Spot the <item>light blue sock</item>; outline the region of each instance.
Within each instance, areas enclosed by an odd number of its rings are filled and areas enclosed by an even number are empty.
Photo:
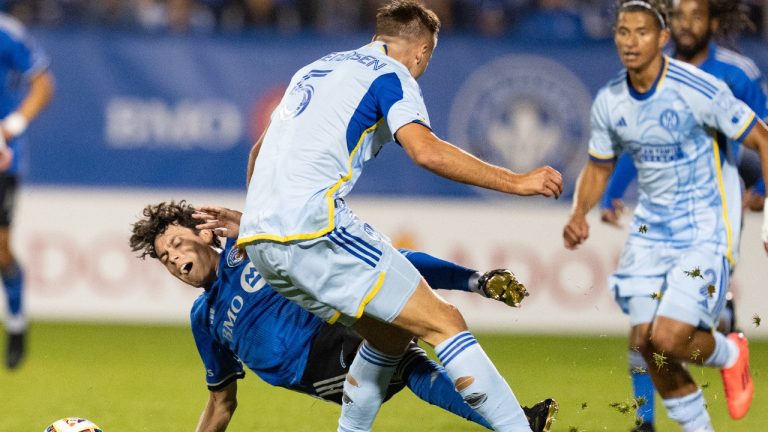
[[[361,347],[351,365],[344,384],[344,391],[342,399],[342,409],[339,423],[338,432],[365,432],[370,431],[374,420],[386,395],[387,389],[393,374],[402,356],[390,356],[380,352],[364,342]]]
[[[446,340],[435,347],[435,351],[442,364],[457,390],[470,407],[474,409],[491,424],[494,430],[501,432],[530,432],[531,430],[526,417],[515,396],[506,382],[500,375],[473,336],[469,331],[464,331]]]
[[[653,423],[655,419],[655,388],[651,378],[648,372],[648,366],[641,354],[636,351],[630,350],[628,356],[635,400],[644,399],[645,403],[637,408],[636,416],[645,423]]]
[[[694,393],[678,398],[664,399],[663,403],[667,409],[669,418],[677,422],[682,428],[684,432],[713,432],[714,430],[708,413],[706,409],[706,403],[700,388]]]
[[[490,424],[468,405],[454,387],[450,378],[442,367],[429,359],[424,351],[420,349],[411,349],[406,354],[397,369],[396,374],[402,377],[411,391],[421,399],[429,403],[487,428],[491,429]]]
[[[710,357],[705,360],[703,364],[706,366],[720,368],[726,368],[732,366],[737,361],[739,353],[739,349],[736,343],[730,340],[724,335],[718,332],[714,332],[715,344],[714,350]]]

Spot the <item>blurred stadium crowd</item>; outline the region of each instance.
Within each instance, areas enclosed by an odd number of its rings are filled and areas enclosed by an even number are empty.
[[[247,31],[275,30],[285,33],[309,31],[338,34],[354,32],[369,28],[374,19],[376,10],[385,0],[0,0],[0,7],[30,25],[56,26],[87,25],[155,32],[192,33],[209,33],[214,32],[233,33]],[[609,37],[613,0],[423,0],[442,18],[444,32],[475,33],[491,37],[521,37],[531,40],[549,40],[553,41],[603,39]],[[765,34],[763,16],[766,0],[744,0],[758,33]]]

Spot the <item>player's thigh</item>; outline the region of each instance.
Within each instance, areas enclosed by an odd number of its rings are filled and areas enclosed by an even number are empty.
[[[725,305],[730,273],[730,264],[728,259],[724,256],[709,252],[703,248],[693,248],[682,253],[676,265],[667,275],[667,288],[661,299],[657,314],[689,325],[696,328],[710,329],[715,327],[720,313]]]
[[[422,280],[393,323],[399,327],[412,333],[429,344],[435,346],[452,336],[467,329],[467,325],[457,308],[440,297]]]
[[[378,350],[390,355],[401,355],[414,337],[413,334],[392,324],[381,321],[367,315],[364,315],[354,323],[352,327],[372,346]]]
[[[616,296],[615,299],[622,311],[629,316],[631,327],[648,326],[652,323],[655,317],[659,303],[658,297],[650,295],[632,295],[628,296]],[[659,292],[663,291],[664,285],[664,280],[657,278],[649,279],[645,278],[644,283],[652,287]]]

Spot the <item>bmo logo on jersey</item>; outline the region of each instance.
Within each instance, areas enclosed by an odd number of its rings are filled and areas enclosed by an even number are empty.
[[[560,170],[566,178],[563,183],[571,187],[565,193],[571,193],[577,176],[586,158],[586,144],[589,135],[591,96],[584,84],[567,68],[553,60],[535,55],[509,55],[480,66],[472,72],[455,95],[449,117],[449,135],[451,141],[483,159],[518,172],[525,172],[545,164]]]
[[[263,277],[259,274],[252,263],[248,262],[241,274],[240,281],[241,288],[245,291],[249,293],[254,293],[260,290],[265,286],[266,286],[266,282]]]

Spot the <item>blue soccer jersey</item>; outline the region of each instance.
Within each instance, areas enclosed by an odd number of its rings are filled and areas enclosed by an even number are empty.
[[[260,276],[246,257],[239,255],[233,240],[229,239],[220,258],[217,278],[212,287],[199,296],[194,303],[191,313],[192,330],[199,353],[206,369],[206,383],[213,389],[244,376],[243,363],[262,379],[272,385],[290,388],[300,380],[305,369],[313,337],[323,322],[273,291]]]
[[[5,14],[0,13],[0,58],[4,59],[0,63],[0,97],[0,119],[4,118],[9,114],[17,109],[27,89],[29,79],[39,73],[47,69],[49,65],[49,59],[34,41],[20,22]],[[12,165],[6,173],[15,175],[19,169],[19,151],[23,140],[23,136],[15,139],[8,143],[17,156],[14,160]]]
[[[733,260],[733,252],[737,250],[741,217],[740,186],[733,154],[727,151],[727,145],[718,135],[738,141],[748,134],[757,121],[755,114],[745,103],[736,99],[725,83],[689,64],[664,57],[661,70],[651,89],[645,93],[638,93],[629,85],[626,71],[599,91],[592,109],[592,132],[589,145],[590,156],[593,160],[606,161],[612,160],[623,151],[630,154],[638,171],[639,199],[629,243],[648,246],[662,243],[675,248],[687,248],[698,245]],[[637,230],[642,224],[648,228],[641,233]]]

